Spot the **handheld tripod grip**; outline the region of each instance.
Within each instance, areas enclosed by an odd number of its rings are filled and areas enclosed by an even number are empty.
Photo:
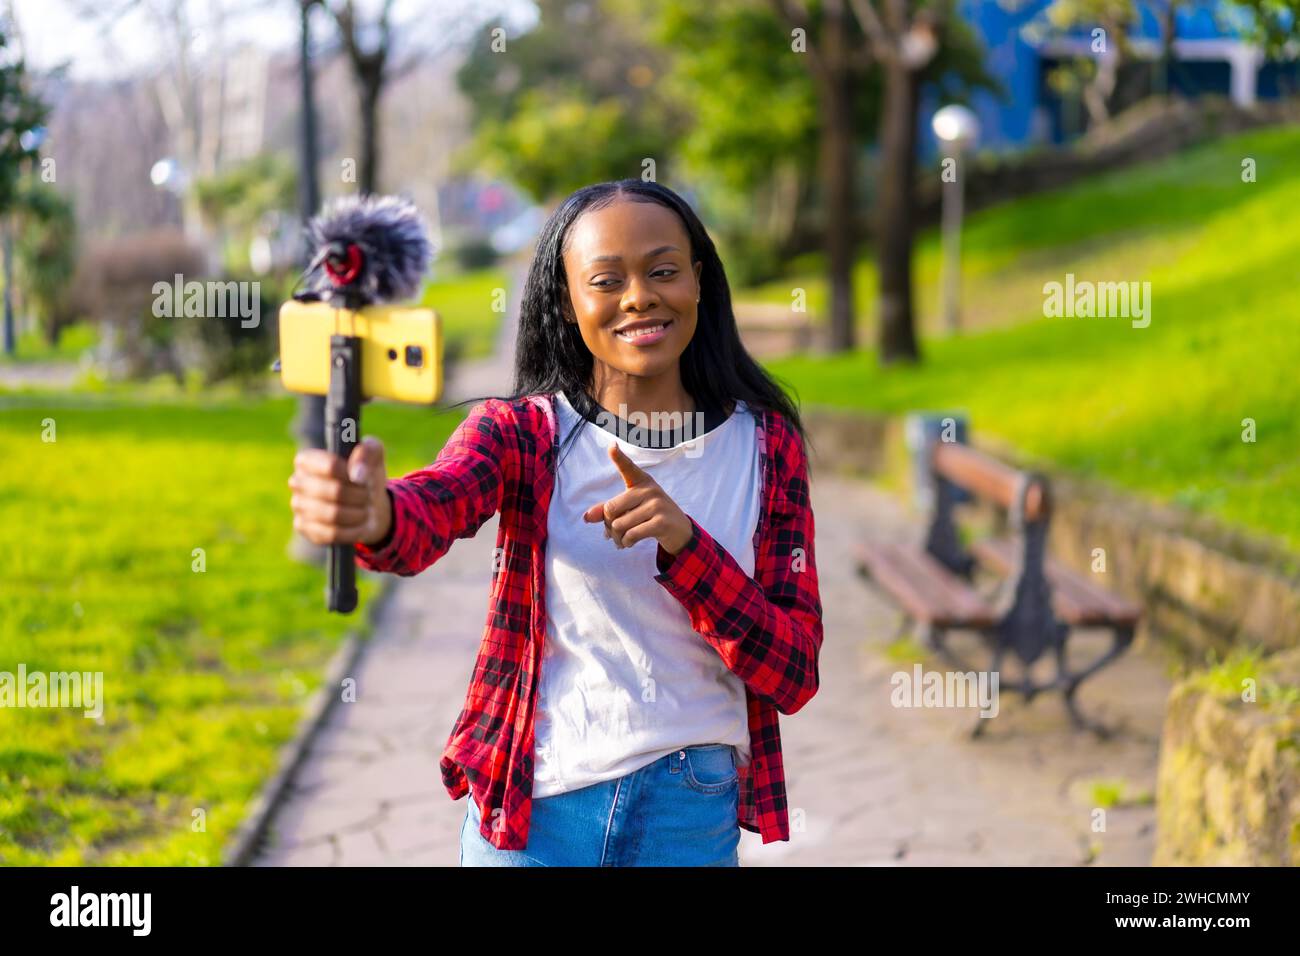
[[[325,434],[327,449],[346,461],[359,439],[361,394],[360,381],[361,359],[361,341],[359,337],[334,334],[330,340],[330,381],[325,412]],[[350,614],[357,606],[355,550],[351,544],[330,545],[328,554],[326,598],[328,611]]]

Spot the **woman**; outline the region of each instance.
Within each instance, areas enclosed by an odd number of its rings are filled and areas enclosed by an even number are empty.
[[[795,406],[741,345],[723,267],[707,232],[686,201],[659,184],[625,180],[586,187],[565,199],[543,228],[525,285],[517,341],[514,395],[480,399],[429,467],[388,480],[380,441],[367,437],[344,464],[319,449],[299,452],[290,482],[295,529],[317,544],[352,543],[366,569],[416,575],[500,511],[488,620],[467,696],[439,765],[451,797],[471,796],[461,834],[461,865],[738,865],[739,829],[760,833],[764,843],[790,838],[777,714],[793,714],[817,692],[822,629],[803,429]]]

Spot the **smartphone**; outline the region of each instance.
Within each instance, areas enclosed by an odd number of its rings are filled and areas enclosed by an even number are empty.
[[[355,311],[334,308],[324,302],[303,302],[292,300],[283,304],[279,310],[280,368],[282,385],[291,392],[327,395],[330,377],[330,338],[332,334],[356,335],[362,339],[360,384],[363,398],[383,398],[415,404],[432,404],[443,394],[443,340],[440,315],[433,309],[386,305],[368,307]]]

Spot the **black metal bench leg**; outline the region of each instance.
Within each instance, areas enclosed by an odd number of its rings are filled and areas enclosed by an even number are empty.
[[[1001,662],[1005,648],[1003,642],[1000,638],[996,641],[988,672],[991,673],[1000,673]],[[983,734],[990,719],[977,714],[974,726],[970,733],[970,740],[979,739]],[[1001,680],[999,675],[999,685],[998,692],[1001,693]],[[999,711],[1001,702],[999,698]]]
[[[1078,708],[1074,695],[1080,685],[1080,681],[1074,681],[1067,685],[1063,697],[1074,727],[1079,730],[1088,730],[1102,740],[1110,739],[1114,734],[1114,730],[1098,722],[1090,720],[1084,716]]]
[[[1099,658],[1083,670],[1071,675],[1072,679],[1076,681],[1081,681],[1106,666],[1126,651],[1132,643],[1134,636],[1134,629],[1130,627],[1119,627],[1114,629],[1113,634],[1112,646]]]
[[[1118,655],[1127,643],[1120,634],[1116,636],[1115,647],[1100,661],[1078,673],[1069,673],[1067,668],[1066,653],[1066,640],[1068,636],[1068,627],[1062,625],[1062,634],[1055,650],[1057,663],[1058,680],[1063,686],[1063,699],[1073,725],[1076,730],[1088,730],[1102,740],[1110,739],[1116,732],[1102,723],[1086,718],[1079,709],[1075,697],[1078,688],[1086,678],[1097,671],[1101,665]]]
[[[972,665],[950,648],[947,643],[948,629],[934,626],[935,625],[926,625],[927,645],[946,663],[958,670],[965,672],[977,672],[981,669]]]

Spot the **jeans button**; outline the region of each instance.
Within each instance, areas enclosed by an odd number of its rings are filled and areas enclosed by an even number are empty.
[[[685,751],[683,750],[684,751],[679,751],[679,759],[685,759],[686,755]]]

